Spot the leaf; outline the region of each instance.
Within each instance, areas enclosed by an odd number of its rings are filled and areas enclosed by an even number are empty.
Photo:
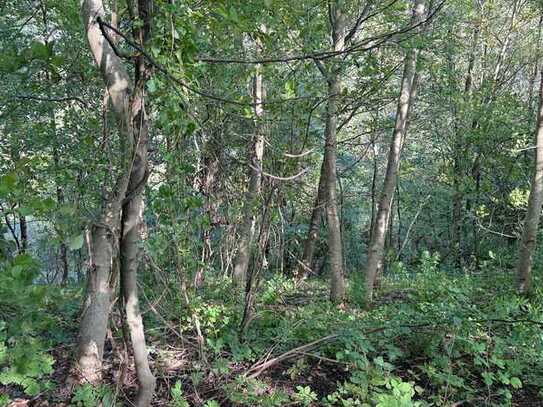
[[[152,93],[156,91],[157,89],[157,84],[155,79],[152,79],[148,81],[147,84],[148,91]]]
[[[491,386],[492,385],[494,380],[493,381],[494,376],[493,373],[489,372],[483,372],[482,375],[484,382],[487,386]]]
[[[522,388],[522,384],[521,380],[517,377],[513,377],[510,379],[510,383],[513,388],[517,389]]]
[[[74,236],[73,235],[70,239],[68,243],[69,247],[69,249],[73,251],[81,249],[83,245],[84,239],[83,233],[78,235]]]
[[[8,173],[0,178],[0,196],[5,195],[11,192],[14,192],[17,182],[17,178],[15,174],[13,173]]]
[[[32,59],[37,59],[45,61],[49,58],[50,54],[50,49],[44,44],[40,42],[36,41],[34,41],[31,46],[30,51],[31,49],[31,55]]]

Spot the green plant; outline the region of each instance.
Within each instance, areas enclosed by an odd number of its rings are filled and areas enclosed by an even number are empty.
[[[10,398],[5,394],[0,394],[0,407],[4,407],[8,405],[10,401]]]
[[[179,381],[177,381],[170,391],[171,399],[171,407],[188,407],[190,406],[184,395],[182,388],[182,383]]]
[[[310,386],[296,386],[296,393],[294,393],[293,398],[296,401],[300,403],[304,406],[308,406],[313,402],[317,400],[317,394],[312,390]]]
[[[78,385],[74,390],[73,398],[71,399],[72,405],[80,407],[114,407],[118,405],[115,399],[114,391],[108,386],[94,386],[90,384]]]

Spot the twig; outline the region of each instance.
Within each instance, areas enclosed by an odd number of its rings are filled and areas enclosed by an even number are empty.
[[[16,95],[15,98],[17,99],[21,99],[25,100],[28,99],[41,101],[58,102],[62,102],[75,101],[86,107],[88,106],[87,102],[80,98],[76,96],[58,97],[46,97],[31,95]]]
[[[295,179],[303,175],[309,171],[309,168],[302,169],[300,172],[296,174],[291,176],[285,177],[278,176],[267,173],[260,169],[253,166],[249,164],[249,167],[253,170],[258,172],[266,177],[281,181],[290,181]]]

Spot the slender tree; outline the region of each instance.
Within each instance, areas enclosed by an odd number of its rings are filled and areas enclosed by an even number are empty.
[[[264,149],[264,130],[262,121],[264,113],[263,106],[264,89],[263,87],[262,68],[258,64],[253,79],[252,92],[255,120],[255,129],[248,152],[249,157],[249,182],[242,223],[240,229],[239,236],[238,249],[234,264],[233,275],[233,280],[236,285],[240,285],[246,278],[250,260],[256,222],[255,211],[261,191],[262,177],[262,164]],[[261,46],[259,40],[255,41],[258,55]]]
[[[338,60],[333,60],[328,70],[319,64],[327,83],[327,98],[325,132],[325,147],[322,176],[324,177],[324,195],[326,199],[325,207],[328,230],[327,244],[331,277],[330,298],[332,302],[342,302],[345,295],[345,282],[343,266],[343,255],[340,220],[339,219],[337,189],[337,127],[338,101],[342,87],[340,75],[341,65]],[[332,32],[332,42],[334,51],[340,53],[344,50],[346,33],[345,19],[340,8],[339,1],[329,3],[329,16]]]
[[[528,201],[527,211],[525,216],[523,233],[520,242],[517,267],[518,280],[520,293],[525,294],[530,294],[532,287],[532,273],[533,257],[535,250],[539,223],[543,202],[543,72],[542,70],[539,93],[539,106],[535,138],[536,138],[535,164]]]
[[[366,271],[365,297],[367,305],[371,304],[374,286],[378,269],[382,266],[385,240],[392,207],[392,202],[397,182],[400,160],[400,155],[406,132],[409,111],[414,100],[414,90],[416,86],[415,80],[418,51],[417,47],[411,47],[405,57],[404,68],[397,108],[395,125],[389,152],[386,171],[381,195],[370,241]],[[412,25],[416,26],[423,21],[425,8],[423,0],[416,0],[413,8]]]
[[[316,198],[313,206],[307,238],[305,239],[302,258],[298,265],[298,277],[303,278],[316,270],[312,270],[313,264],[313,259],[317,242],[319,235],[319,231],[323,212],[326,202],[326,186],[325,167],[323,162],[321,166],[321,170]]]

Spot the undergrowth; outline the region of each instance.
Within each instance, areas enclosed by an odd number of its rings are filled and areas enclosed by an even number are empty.
[[[154,313],[147,309],[145,315],[154,370],[159,380],[159,398],[174,406],[201,405],[211,407],[226,405],[253,406],[449,406],[458,405],[505,406],[542,399],[543,349],[541,330],[543,323],[541,292],[528,299],[516,295],[511,273],[489,267],[476,274],[440,269],[438,258],[424,254],[419,264],[409,269],[397,263],[382,280],[375,307],[367,311],[357,304],[357,282],[351,282],[350,302],[336,307],[326,300],[326,281],[314,280],[299,282],[277,275],[262,284],[256,316],[242,341],[238,333],[242,303],[225,279],[207,279],[205,291],[189,293],[193,299],[189,307],[184,305],[173,284],[164,291],[178,298]],[[21,397],[55,400],[65,377],[57,374],[58,366],[69,364],[72,350],[57,351],[63,343],[74,340],[73,322],[78,310],[75,292],[32,284],[37,266],[31,257],[22,255],[5,264],[0,277],[0,405],[7,405],[12,398]],[[122,402],[123,394],[117,394],[114,382],[106,383],[99,390],[88,386],[77,387],[68,405],[91,407]],[[198,321],[205,340],[201,349],[194,344],[194,321]],[[154,291],[146,287],[147,297],[152,304]],[[275,357],[278,363],[264,364]],[[28,301],[17,301],[23,294]]]

